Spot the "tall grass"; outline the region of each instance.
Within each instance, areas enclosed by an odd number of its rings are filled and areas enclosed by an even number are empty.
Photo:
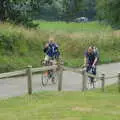
[[[43,52],[42,52],[45,41],[48,37],[49,36],[45,33],[44,33],[41,31],[31,29],[27,29],[22,26],[17,26],[7,23],[3,23],[5,24],[0,24],[0,58],[0,70],[1,72],[8,71],[16,69],[20,69],[25,67],[30,64],[32,64],[34,67],[39,66],[40,66],[40,61],[43,57]]]
[[[48,39],[50,35],[54,35],[56,40],[58,43],[60,47],[61,55],[62,56],[64,61],[65,61],[65,65],[75,67],[75,66],[79,66],[84,63],[83,62],[84,53],[88,46],[93,45],[97,46],[99,48],[100,52],[100,62],[102,63],[115,62],[120,60],[120,51],[119,47],[120,43],[120,31],[114,31],[108,26],[102,25],[104,26],[97,24],[99,23],[92,22],[94,23],[88,23],[84,24],[84,29],[87,28],[90,30],[85,30],[81,32],[81,30],[80,30],[76,32],[76,27],[80,24],[76,23],[71,23],[69,24],[60,22],[58,24],[53,22],[47,26],[43,26],[40,24],[41,29],[27,29],[22,26],[16,26],[8,23],[0,24],[0,70],[1,72],[14,70],[23,68],[30,64],[34,67],[40,66],[40,60],[44,58],[43,49],[45,43]],[[50,26],[50,29],[54,29],[56,31],[51,33],[49,29]],[[60,32],[64,27],[66,32]],[[70,33],[69,30],[74,30]],[[93,27],[93,26],[97,26],[98,27]],[[45,23],[48,24],[48,22]]]
[[[65,58],[66,63],[67,65],[72,64],[70,65],[75,64],[73,65],[78,66],[78,62],[80,66],[80,64],[82,64],[84,53],[87,48],[92,45],[93,46],[97,46],[98,50],[99,48],[100,54],[100,63],[104,63],[115,62],[120,60],[120,51],[119,47],[120,43],[120,37],[116,37],[116,36],[117,35],[112,32],[108,33],[104,33],[94,34],[87,34],[85,37],[85,35],[78,37],[77,35],[77,38],[73,37],[64,37],[62,36],[60,40],[58,40],[61,45],[61,49],[63,50],[63,55]],[[69,62],[71,61],[72,63]],[[73,62],[74,60],[74,64]]]

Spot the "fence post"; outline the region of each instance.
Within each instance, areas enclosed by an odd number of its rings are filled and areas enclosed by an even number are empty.
[[[28,88],[28,94],[31,95],[32,93],[32,66],[28,66],[27,69],[27,74],[28,78],[27,82]]]
[[[118,73],[118,90],[120,93],[120,73]]]
[[[63,66],[59,64],[58,65],[58,91],[61,91],[62,89],[62,85],[63,73]]]
[[[101,88],[104,93],[105,80],[105,74],[102,74],[101,79]]]
[[[87,82],[86,81],[86,71],[84,70],[82,70],[82,91],[85,91],[86,90],[86,86]]]

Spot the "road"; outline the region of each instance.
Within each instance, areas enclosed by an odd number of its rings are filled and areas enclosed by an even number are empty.
[[[0,82],[0,98],[6,98],[10,97],[19,96],[23,95],[27,93],[27,77],[23,76],[25,77],[18,77],[5,79],[1,79]],[[64,71],[63,76],[63,88],[62,86],[63,91],[77,91],[81,90],[82,86],[82,79],[80,74],[68,71]],[[45,91],[51,91],[56,90],[57,92],[57,85],[53,85],[49,82],[48,86],[44,87],[41,84],[41,75],[39,74],[35,75],[33,75],[33,82],[32,80],[33,86],[33,90],[34,92]],[[120,72],[120,63],[114,63],[110,64],[106,64],[98,66],[98,71],[101,73],[105,73],[106,75],[107,76],[118,75],[116,74]],[[105,85],[109,85],[115,83],[116,83],[118,78],[114,78],[116,79],[108,79],[105,81]],[[96,84],[96,87],[99,88],[101,84],[99,80]]]

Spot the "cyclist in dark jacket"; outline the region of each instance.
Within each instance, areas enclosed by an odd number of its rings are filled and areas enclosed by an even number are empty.
[[[96,74],[96,67],[98,60],[98,56],[97,52],[95,52],[93,47],[89,47],[87,51],[85,52],[84,65],[87,66],[86,72],[87,70],[87,72],[91,70],[92,68],[92,72],[95,76]]]
[[[57,44],[55,42],[53,37],[50,37],[49,42],[45,45],[44,50],[45,55],[46,53],[45,60],[51,60],[58,59],[60,55],[59,48]]]

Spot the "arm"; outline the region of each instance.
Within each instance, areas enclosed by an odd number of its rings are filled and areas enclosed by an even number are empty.
[[[84,55],[84,66],[88,65],[87,64],[88,59],[87,56],[87,52],[85,52]]]
[[[97,56],[94,61],[92,66],[94,67],[96,64],[98,60]]]
[[[43,50],[45,54],[47,52],[47,48],[45,48]]]
[[[98,52],[96,51],[95,55],[95,59],[92,65],[94,68],[98,60]]]
[[[84,65],[85,67],[87,63],[87,59],[85,55],[84,60]]]
[[[50,45],[46,44],[43,50],[45,54],[48,50],[48,46]]]
[[[58,58],[59,58],[60,54],[59,48],[57,44],[56,46],[55,57]]]

